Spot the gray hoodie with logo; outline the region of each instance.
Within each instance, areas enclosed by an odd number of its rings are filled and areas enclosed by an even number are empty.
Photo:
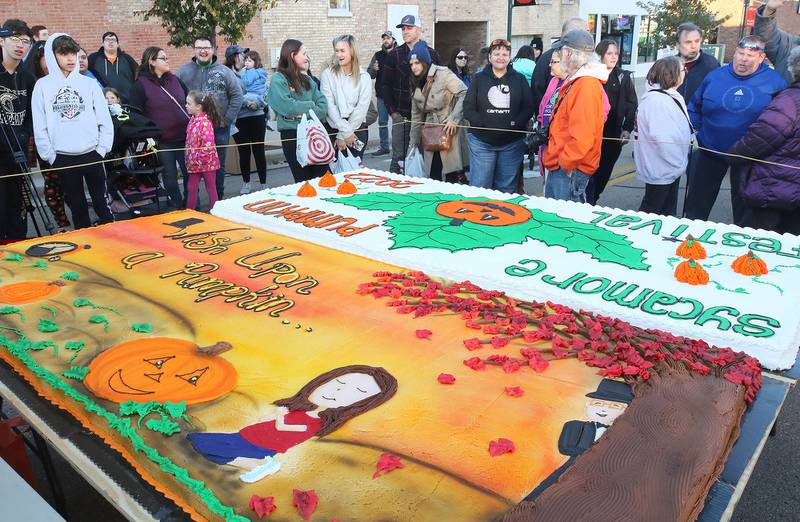
[[[175,74],[189,90],[196,90],[211,94],[214,98],[220,113],[224,118],[226,126],[233,124],[237,118],[243,101],[243,95],[239,78],[231,69],[218,62],[214,55],[210,64],[205,66],[198,64],[195,58],[178,69]]]

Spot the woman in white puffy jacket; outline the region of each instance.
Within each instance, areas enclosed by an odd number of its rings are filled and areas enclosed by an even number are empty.
[[[355,38],[351,35],[342,35],[333,40],[334,53],[331,66],[323,71],[321,78],[321,90],[328,100],[328,111],[325,124],[337,149],[341,151],[348,149],[358,157],[362,157],[368,138],[366,120],[372,97],[372,80],[368,73],[359,66],[358,55]]]
[[[634,135],[634,148],[638,177],[646,183],[645,193],[640,206],[639,211],[665,215],[676,216],[680,178],[686,170],[693,131],[683,97],[677,92],[677,88],[684,82],[685,72],[683,61],[680,57],[672,56],[657,61],[648,72],[647,79],[648,87],[639,104]]]

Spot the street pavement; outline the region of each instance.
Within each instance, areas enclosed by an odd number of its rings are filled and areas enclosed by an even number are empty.
[[[768,521],[800,521],[800,420],[800,399],[797,388],[790,391],[776,425],[776,435],[769,437],[732,518],[733,522]],[[55,454],[56,468],[64,486],[71,520],[115,522],[125,520],[114,508],[59,457]],[[632,146],[625,145],[608,187],[600,199],[599,205],[624,210],[638,210],[644,191],[644,184],[636,177]],[[269,146],[267,186],[272,187],[290,184],[293,180],[280,151],[277,133],[269,132],[266,139]],[[732,223],[730,188],[726,178],[710,217],[711,222]],[[525,189],[527,194],[542,195],[542,184],[537,172],[526,172]],[[368,153],[365,157],[365,166],[380,170],[389,170],[389,156],[373,157]],[[242,179],[237,175],[226,176],[225,187],[226,196],[238,195]],[[375,150],[377,142],[377,128],[370,128],[370,150]],[[34,463],[40,484],[46,484],[41,467]],[[52,498],[47,486],[39,488],[45,499],[52,503]],[[207,200],[204,193],[200,197],[201,210],[206,208]],[[642,82],[637,80],[637,92],[643,93]],[[679,211],[682,207],[684,188],[682,184]]]

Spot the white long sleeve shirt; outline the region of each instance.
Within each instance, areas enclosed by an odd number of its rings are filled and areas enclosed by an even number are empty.
[[[328,102],[327,123],[338,131],[337,138],[343,140],[353,135],[355,131],[359,129],[366,119],[372,97],[372,82],[370,76],[363,69],[359,70],[358,83],[354,82],[352,74],[346,75],[341,72],[335,73],[329,68],[324,70],[321,76],[321,91],[326,97]]]

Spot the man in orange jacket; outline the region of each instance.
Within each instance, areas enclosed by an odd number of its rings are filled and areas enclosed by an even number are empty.
[[[604,94],[603,85],[608,77],[608,69],[600,63],[594,52],[594,41],[590,33],[584,30],[569,31],[558,43],[554,44],[564,69],[569,72],[564,85],[560,88],[549,128],[549,141],[544,153],[543,164],[548,170],[545,186],[545,197],[582,202],[586,202],[586,189],[590,178],[599,166],[604,120]]]

